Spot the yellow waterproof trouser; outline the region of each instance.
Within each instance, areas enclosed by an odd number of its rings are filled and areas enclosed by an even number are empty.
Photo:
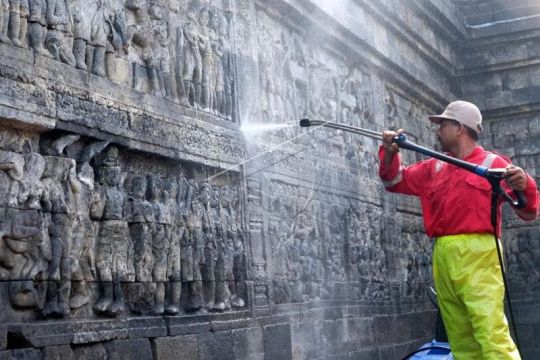
[[[493,234],[464,234],[439,237],[436,241],[433,256],[433,274],[439,305],[453,355],[456,360],[520,359],[520,355],[509,333],[508,323],[504,314],[504,287]]]

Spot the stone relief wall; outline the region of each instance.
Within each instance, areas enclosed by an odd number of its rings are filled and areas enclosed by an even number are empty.
[[[171,348],[182,348],[188,358],[298,358],[315,359],[342,355],[357,358],[398,358],[432,337],[434,313],[425,291],[431,283],[430,256],[432,243],[424,234],[418,205],[415,199],[385,193],[376,175],[378,141],[336,131],[287,127],[256,135],[243,135],[239,125],[280,125],[306,117],[373,129],[406,128],[412,141],[434,148],[434,135],[424,115],[442,110],[448,100],[461,95],[454,72],[461,58],[459,47],[467,33],[450,2],[438,1],[408,3],[351,1],[346,9],[358,19],[351,23],[335,2],[291,0],[274,1],[132,0],[74,0],[0,1],[0,193],[0,355],[33,347],[43,358],[54,351],[83,359],[93,353],[154,358],[178,356]],[[509,270],[517,278],[528,272],[537,257],[533,231],[519,229],[519,241],[512,242]],[[420,160],[420,156],[408,151],[401,152],[406,163]]]
[[[56,318],[69,316],[87,316],[90,308],[97,314],[114,317],[123,313],[142,314],[175,314],[200,310],[223,311],[245,307],[246,293],[245,284],[246,274],[245,233],[242,217],[241,190],[235,181],[207,183],[206,174],[182,164],[154,171],[145,168],[149,160],[103,141],[84,138],[77,134],[42,135],[38,152],[20,153],[4,150],[0,153],[2,194],[2,238],[0,244],[0,272],[3,283],[7,284],[9,301],[14,311],[34,312],[35,318]]]
[[[263,206],[261,225],[269,256],[262,260],[267,265],[273,303],[277,304],[298,303],[317,300],[346,300],[371,302],[410,299],[426,299],[426,290],[430,282],[430,244],[423,234],[419,218],[407,219],[395,230],[407,235],[407,241],[389,237],[379,219],[395,210],[383,209],[380,198],[384,196],[376,175],[378,163],[376,141],[341,132],[319,129],[303,131],[297,128],[285,128],[253,136],[251,153],[256,154],[276,148],[255,162],[247,172],[262,179],[257,185]],[[279,23],[273,15],[261,6],[256,13],[257,31],[254,43],[259,73],[257,87],[259,103],[252,110],[253,123],[279,124],[304,117],[325,120],[373,129],[392,128],[407,128],[414,141],[433,144],[433,140],[429,125],[421,119],[429,108],[390,83],[369,65],[340,59],[330,49]],[[393,202],[417,212],[418,206],[413,199],[392,197]],[[408,163],[419,159],[413,152],[404,152],[403,157]],[[399,250],[404,258],[393,257]],[[396,220],[400,222],[404,217],[400,213]]]

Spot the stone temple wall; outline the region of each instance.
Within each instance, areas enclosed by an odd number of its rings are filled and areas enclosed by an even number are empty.
[[[435,147],[433,132],[424,115],[440,112],[450,100],[465,96],[476,101],[490,120],[485,143],[509,153],[534,173],[537,147],[511,128],[518,122],[535,134],[534,75],[537,42],[534,26],[525,33],[489,33],[462,15],[472,4],[439,0],[424,1],[220,0],[13,0],[0,2],[0,26],[0,351],[0,358],[86,358],[199,359],[396,359],[434,337],[435,311],[429,299],[431,242],[424,234],[417,200],[385,193],[377,177],[377,141],[338,132],[276,125],[296,123],[303,116],[374,129],[406,128],[414,142]],[[509,220],[511,281],[518,289],[524,315],[535,306],[526,274],[536,274],[534,236],[536,228]],[[539,326],[524,316],[521,324],[528,335]],[[276,128],[263,132],[248,131],[262,124]],[[420,160],[419,156],[404,151],[405,162]],[[534,351],[535,339],[527,336],[528,346]],[[506,46],[515,46],[521,58]]]

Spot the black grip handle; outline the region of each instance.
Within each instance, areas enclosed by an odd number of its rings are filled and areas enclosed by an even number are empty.
[[[527,200],[523,192],[521,191],[514,191],[517,201],[512,204],[512,206],[518,209],[521,209],[527,206]]]

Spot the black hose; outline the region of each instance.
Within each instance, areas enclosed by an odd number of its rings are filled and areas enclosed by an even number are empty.
[[[501,274],[503,281],[505,292],[505,296],[507,301],[510,318],[513,332],[514,332],[515,344],[519,354],[521,349],[513,310],[511,300],[506,273],[504,269],[504,264],[502,256],[502,251],[499,243],[498,236],[498,213],[497,209],[498,205],[498,194],[494,193],[492,194],[491,217],[493,227],[494,237],[497,253],[499,263],[501,270]],[[494,186],[493,182],[491,186]]]

